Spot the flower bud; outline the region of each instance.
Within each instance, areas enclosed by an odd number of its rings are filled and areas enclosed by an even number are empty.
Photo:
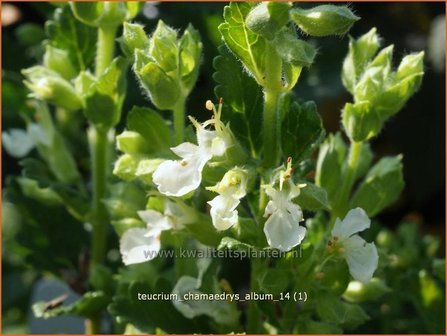
[[[82,108],[83,104],[81,97],[77,93],[72,85],[55,72],[42,66],[36,66],[24,70],[22,72],[26,78],[24,82],[27,87],[32,91],[31,95],[34,97],[48,102],[71,111],[77,110]]]
[[[378,299],[385,294],[391,291],[389,287],[380,279],[376,278],[372,278],[369,282],[365,284],[359,281],[351,281],[343,295],[343,298],[350,302],[355,303],[359,303],[367,301],[374,301]]]
[[[129,154],[125,154],[118,158],[118,159],[115,163],[114,169],[113,170],[113,174],[117,176],[126,181],[130,181],[134,179],[135,179],[135,173],[138,166],[139,161],[138,160],[135,156]]]
[[[288,2],[261,2],[252,9],[247,16],[245,21],[248,28],[255,33],[260,35],[270,40],[272,40],[280,29],[288,23],[289,19],[289,10],[292,4]]]
[[[179,41],[179,47],[180,51],[179,58],[179,70],[182,82],[187,91],[191,91],[197,79],[201,56],[203,46],[200,40],[200,37],[197,31],[190,24],[185,31],[183,35]]]
[[[137,168],[135,172],[135,176],[143,182],[147,184],[151,184],[153,182],[152,180],[152,176],[155,171],[158,167],[164,160],[160,159],[144,159],[139,161]]]
[[[359,142],[368,140],[378,134],[382,126],[382,122],[376,111],[372,108],[370,103],[366,101],[354,104],[347,103],[343,111],[342,122],[346,132],[352,141]]]
[[[216,192],[220,194],[227,194],[232,196],[232,197],[240,199],[246,195],[246,191],[248,178],[247,171],[240,168],[236,167],[226,172],[221,181],[217,183],[214,187],[209,187],[206,189]]]
[[[299,8],[293,8],[290,12],[291,17],[301,30],[307,34],[314,36],[343,35],[347,33],[355,22],[359,20],[360,18],[352,13],[352,11],[346,6],[325,5],[321,5],[307,10]]]
[[[71,9],[75,17],[80,21],[87,25],[95,27],[118,26],[124,22],[131,19],[137,15],[140,7],[140,3],[131,1],[129,2],[70,2]]]
[[[116,137],[117,149],[127,154],[143,154],[150,151],[150,147],[148,145],[146,141],[139,133],[131,131],[124,131]]]
[[[177,44],[177,32],[173,29],[168,26],[161,20],[159,20],[157,27],[153,34],[150,42],[149,53],[156,61],[163,70],[168,73],[168,72],[176,70],[178,65],[178,54],[179,50]]]
[[[53,47],[50,44],[46,45],[46,50],[43,58],[44,66],[56,72],[61,75],[64,79],[69,80],[75,77],[78,71],[75,68],[69,58],[69,53],[65,50]]]
[[[146,50],[149,46],[149,40],[147,37],[142,25],[129,23],[125,22],[123,26],[123,34],[120,40],[121,47],[125,55],[129,57],[133,57],[135,50],[138,49]]]
[[[141,69],[135,68],[135,72],[141,83],[148,93],[151,100],[156,107],[161,110],[173,109],[181,93],[177,82],[165,72],[154,62],[148,62]],[[137,60],[136,59],[137,64],[142,52],[139,49],[136,54]]]
[[[343,63],[342,76],[342,81],[347,90],[352,93],[357,82],[371,58],[375,55],[379,47],[379,37],[376,32],[376,28],[372,28],[369,32],[363,35],[358,40],[350,39],[349,47],[349,51]]]

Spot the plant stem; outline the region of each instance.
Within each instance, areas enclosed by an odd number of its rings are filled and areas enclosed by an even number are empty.
[[[342,218],[340,217],[344,216],[347,210],[349,198],[353,184],[355,180],[356,172],[357,174],[358,163],[363,143],[361,142],[351,142],[349,155],[348,162],[344,176],[343,183],[339,192],[338,197],[333,207],[330,223],[330,227],[332,228],[334,224],[337,217]]]
[[[183,142],[184,138],[185,116],[185,104],[186,100],[184,97],[180,97],[173,109],[174,129],[175,138],[175,142],[177,145]]]
[[[97,77],[100,76],[111,63],[114,55],[115,37],[117,29],[117,26],[106,26],[104,27],[99,27],[98,30],[97,53],[96,56],[95,72]]]
[[[92,242],[91,248],[92,252],[90,268],[90,274],[93,274],[95,266],[103,263],[105,258],[107,239],[107,226],[109,221],[107,212],[103,202],[106,195],[107,181],[108,173],[111,168],[109,155],[111,146],[108,140],[108,134],[109,130],[90,125],[88,133],[91,157],[92,187],[91,221],[92,223]],[[103,74],[107,67],[111,64],[114,54],[115,37],[117,26],[98,27],[98,35],[95,73],[97,77]],[[91,316],[86,322],[86,332],[89,334],[96,334],[101,332],[101,322],[100,311]]]
[[[279,111],[278,107],[281,93],[277,91],[265,90],[263,118],[263,143],[264,149],[263,166],[272,168],[278,165],[280,154],[280,142],[279,144],[280,128]]]

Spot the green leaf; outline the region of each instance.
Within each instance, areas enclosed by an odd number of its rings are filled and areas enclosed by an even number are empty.
[[[359,325],[363,323],[370,318],[368,316],[359,305],[354,304],[346,303],[342,301],[337,297],[331,294],[321,293],[319,296],[317,306],[317,312],[322,321],[324,321],[328,323],[332,323],[345,326],[354,327]]]
[[[136,16],[139,10],[139,4],[135,2],[71,2],[70,6],[76,18],[86,25],[97,27],[104,27],[117,26],[123,23],[124,21],[129,20]]]
[[[240,66],[240,64],[226,47],[222,45],[218,48],[220,55],[214,58],[213,64],[216,71],[213,75],[213,79],[218,83],[215,89],[215,93],[218,98],[222,97],[224,100],[224,107],[223,118],[230,121],[231,128],[236,137],[243,143],[245,148],[249,148],[255,157],[260,150],[261,144],[261,133],[260,112],[263,108],[263,100],[262,91],[255,81],[244,72]],[[227,118],[227,113],[231,113],[231,117]],[[224,108],[228,106],[232,111]]]
[[[403,175],[402,156],[399,155],[395,157],[386,157],[381,159],[378,163],[373,166],[356,192],[352,199],[350,208],[362,207],[370,217],[372,217],[397,200],[404,186]]]
[[[70,57],[68,50],[59,49],[54,47],[49,44],[46,45],[45,53],[43,57],[43,62],[45,67],[54,71],[61,75],[64,79],[69,80],[75,77],[79,71],[75,67],[71,62],[69,57]]]
[[[300,104],[294,101],[285,117],[282,126],[282,145],[284,156],[291,156],[295,162],[301,161],[311,154],[313,150],[317,147],[324,137],[324,130],[322,126],[322,122],[314,102],[308,102]]]
[[[47,319],[53,317],[65,315],[73,315],[85,317],[89,317],[103,309],[107,305],[109,301],[109,297],[101,291],[97,291],[93,292],[88,292],[81,298],[74,303],[70,305],[66,306],[61,306],[54,308],[48,308],[49,302],[38,302],[34,304],[32,308],[35,316],[39,318],[43,318]]]
[[[289,10],[291,6],[291,3],[285,2],[261,2],[250,11],[246,18],[246,26],[252,31],[270,40],[274,39],[277,32],[289,22]]]
[[[96,47],[96,30],[78,22],[73,15],[68,5],[55,10],[53,20],[47,21],[45,27],[49,45],[60,50],[67,52],[69,61],[77,71],[86,70],[94,59]]]
[[[122,56],[114,59],[110,66],[105,71],[90,87],[85,97],[85,108],[84,113],[89,120],[99,128],[108,129],[114,126],[119,122],[121,115],[121,110],[125,95],[126,85],[126,76],[127,62]]]
[[[224,237],[220,242],[219,247],[218,245],[218,250],[223,250],[227,249],[231,250],[247,252],[253,251],[254,249],[258,249],[253,246],[239,241],[233,238],[229,237]]]
[[[319,187],[314,184],[306,182],[306,186],[300,190],[300,195],[296,199],[296,203],[300,205],[304,209],[312,211],[322,210],[322,209],[326,210],[330,209],[327,193],[324,189]]]
[[[257,277],[257,282],[258,280],[260,290],[268,294],[278,295],[283,292],[285,292],[292,278],[290,273],[288,270],[284,269],[266,268],[260,272]]]
[[[181,78],[182,83],[184,88],[189,92],[190,92],[196,83],[199,72],[200,63],[202,55],[203,44],[202,43],[198,31],[194,29],[193,25],[188,25],[182,36],[179,41],[179,71]]]
[[[340,295],[344,293],[349,283],[351,278],[348,267],[347,263],[342,260],[339,260],[326,263],[321,271],[323,275],[323,277],[320,282],[322,287],[323,287],[327,290],[334,295]]]
[[[353,14],[351,10],[346,6],[325,5],[321,5],[316,7],[308,9],[303,9],[296,7],[290,10],[290,15],[293,20],[303,32],[309,35],[314,36],[343,35],[347,33],[355,22],[359,20],[360,18]]]
[[[168,151],[171,144],[171,136],[170,131],[162,117],[156,112],[148,108],[134,106],[132,110],[129,113],[127,119],[127,126],[130,131],[136,132],[143,137],[148,147],[147,153],[150,153]]]
[[[221,24],[218,28],[222,36],[224,41],[230,50],[240,59],[247,70],[256,80],[262,86],[266,66],[265,61],[266,43],[265,39],[248,29],[245,23],[247,17],[252,8],[252,4],[244,2],[231,2],[224,10],[224,16],[225,22]]]
[[[290,27],[286,27],[278,33],[275,39],[274,44],[277,52],[284,62],[289,63],[296,67],[306,67],[310,66],[313,62],[316,55],[316,49],[309,43],[299,39],[298,38],[295,31]]]
[[[150,143],[147,142],[144,137],[137,132],[131,131],[124,131],[116,137],[117,149],[127,154],[143,154],[150,153],[152,150]]]
[[[317,163],[315,181],[317,186],[324,188],[326,191],[329,199],[332,204],[339,189],[341,176],[344,162],[347,154],[347,147],[342,138],[339,132],[334,135],[330,134],[323,144],[320,147]]]

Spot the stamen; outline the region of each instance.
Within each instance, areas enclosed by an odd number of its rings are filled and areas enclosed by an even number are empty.
[[[180,160],[180,165],[184,167],[188,165],[188,162],[186,160],[182,160],[181,162]]]
[[[207,110],[212,111],[214,109],[214,105],[211,100],[207,100],[205,106]]]

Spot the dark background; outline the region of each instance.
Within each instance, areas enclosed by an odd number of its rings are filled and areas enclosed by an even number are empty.
[[[444,245],[445,219],[445,79],[444,58],[437,62],[432,61],[433,48],[428,46],[434,20],[445,15],[445,3],[354,3],[350,6],[361,19],[349,33],[356,38],[375,26],[382,39],[382,46],[394,44],[395,66],[406,53],[426,50],[425,74],[421,88],[398,115],[389,120],[380,135],[372,141],[372,147],[377,156],[403,154],[405,189],[399,201],[382,212],[378,219],[386,226],[394,229],[404,218],[409,216],[420,223],[421,231],[441,237]],[[19,11],[20,17],[16,22],[2,28],[2,75],[3,79],[2,102],[2,129],[25,126],[17,113],[26,96],[26,92],[21,83],[20,69],[39,63],[44,50],[39,44],[44,37],[43,24],[55,8],[47,3],[9,3]],[[221,22],[224,3],[154,3],[146,4],[136,20],[146,26],[146,33],[152,33],[158,18],[162,17],[166,23],[182,31],[190,21],[200,32],[204,43],[204,55],[198,83],[188,102],[188,114],[195,114],[204,110],[203,102],[214,96],[213,89],[215,84],[212,79],[212,58],[217,55],[217,47],[221,42],[216,27]],[[347,51],[348,37],[328,37],[315,40],[320,52],[311,69],[304,71],[295,89],[298,97],[316,101],[328,132],[334,132],[340,129],[340,111],[351,98],[341,84],[340,73],[342,61]],[[8,296],[4,291],[3,314],[6,331],[26,332],[26,318],[30,289],[22,279],[24,285],[16,294]],[[22,274],[26,268],[13,262],[6,251],[3,255],[3,290],[11,284],[18,285],[17,279],[8,275]],[[124,109],[125,114],[133,104],[150,105],[141,93],[133,76],[129,74],[129,87]],[[16,160],[2,151],[2,181],[9,175],[18,175],[21,170]],[[442,51],[445,47],[445,29],[444,34],[433,44]],[[300,6],[315,6],[312,4],[299,2]]]

